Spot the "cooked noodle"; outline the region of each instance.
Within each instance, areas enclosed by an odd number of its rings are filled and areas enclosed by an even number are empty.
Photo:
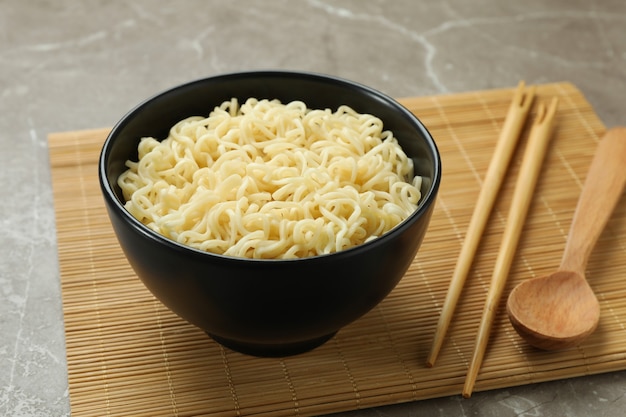
[[[390,131],[383,131],[382,121],[372,115],[360,114],[345,105],[336,110],[309,110],[304,103],[297,101],[282,105],[279,101],[248,99],[242,106],[234,99],[216,108],[208,117],[189,117],[173,126],[167,138],[160,142],[153,138],[143,138],[138,146],[139,162],[127,161],[128,169],[118,179],[129,212],[151,229],[177,242],[209,252],[246,258],[300,258],[341,251],[380,236],[393,228],[415,211],[420,197],[421,177],[413,175],[413,163],[402,150]]]

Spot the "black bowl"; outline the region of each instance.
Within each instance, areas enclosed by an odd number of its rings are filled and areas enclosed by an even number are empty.
[[[113,129],[104,143],[99,162],[99,179],[109,216],[122,249],[132,268],[150,291],[166,306],[183,318],[207,332],[213,339],[237,351],[260,356],[280,356],[304,352],[325,342],[341,328],[365,314],[385,298],[401,279],[413,260],[427,230],[441,178],[441,162],[435,143],[427,130],[415,116],[391,98],[372,89],[349,81],[317,74],[268,71],[230,74],[203,79],[173,88],[149,99],[125,115]],[[191,115],[207,115],[216,106],[236,96],[242,103],[248,97],[278,99],[285,103],[300,99],[310,108],[335,109],[341,105],[349,105],[358,112],[373,114],[383,121],[385,129],[392,130],[404,150],[415,162],[416,174],[423,176],[422,199],[417,210],[407,219],[390,232],[370,242],[336,253],[300,259],[280,260],[243,259],[204,252],[172,241],[145,227],[124,208],[124,199],[116,182],[118,177],[125,169],[124,161],[137,158],[137,146],[141,137],[150,136],[163,139],[175,123]]]

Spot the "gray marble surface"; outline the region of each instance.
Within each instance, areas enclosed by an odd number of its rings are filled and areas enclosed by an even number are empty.
[[[393,96],[429,95],[514,86],[521,78],[530,83],[570,81],[579,86],[607,126],[626,123],[626,3],[622,0],[469,0],[337,1],[327,0],[291,1],[178,1],[174,0],[92,1],[0,0],[0,196],[0,394],[0,416],[66,416],[70,414],[58,263],[47,142],[48,133],[111,126],[132,106],[158,91],[192,79],[227,72],[258,69],[290,69],[323,72],[362,82]],[[626,371],[474,394],[468,401],[457,396],[346,413],[340,416],[623,416],[626,412]]]

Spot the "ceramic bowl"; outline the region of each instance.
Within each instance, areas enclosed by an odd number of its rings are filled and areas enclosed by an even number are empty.
[[[441,177],[441,161],[435,142],[419,119],[393,99],[371,88],[346,80],[319,74],[276,71],[263,71],[220,75],[187,83],[168,90],[148,99],[126,114],[111,131],[102,148],[99,163],[100,185],[113,228],[127,260],[148,289],[166,306],[182,318],[202,329],[216,341],[239,352],[261,356],[285,356],[304,352],[322,344],[343,327],[360,318],[385,298],[401,279],[411,264],[423,240],[434,208]],[[369,242],[340,252],[306,258],[282,260],[237,258],[204,252],[172,241],[149,229],[131,215],[124,207],[124,199],[116,182],[128,159],[136,160],[139,139],[146,136],[165,138],[171,126],[190,115],[206,115],[216,106],[234,97],[242,102],[249,97],[279,99],[284,103],[300,99],[310,108],[322,109],[348,105],[360,113],[370,113],[382,119],[385,129],[391,130],[408,156],[414,160],[417,174],[423,177],[422,198],[416,211],[390,232]]]

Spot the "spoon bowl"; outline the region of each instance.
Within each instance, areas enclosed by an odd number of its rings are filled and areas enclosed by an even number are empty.
[[[556,272],[543,277],[531,279],[521,283],[510,293],[507,303],[507,312],[511,323],[520,336],[531,345],[544,350],[558,350],[578,345],[592,333],[598,325],[600,317],[600,307],[596,296],[586,280],[585,271],[589,256],[619,199],[626,183],[626,127],[610,129],[599,143],[593,159],[575,211],[560,266]]]
[[[507,312],[511,322],[516,331],[525,338],[528,343],[538,348],[546,350],[564,349],[575,345],[594,332],[598,324],[600,315],[600,307],[596,296],[583,275],[572,271],[558,271],[547,276],[528,280],[520,284],[512,291],[507,304]]]

